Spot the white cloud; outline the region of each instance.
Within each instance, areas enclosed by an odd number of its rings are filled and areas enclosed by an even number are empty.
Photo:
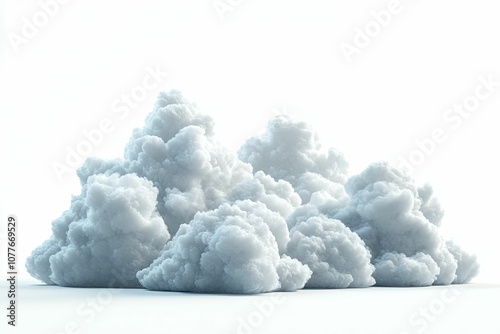
[[[273,213],[266,208],[264,204],[247,200],[233,205],[224,204],[215,210],[198,213],[189,224],[183,224],[176,235],[167,246],[159,258],[154,261],[150,267],[139,272],[138,277],[142,285],[147,288],[156,290],[237,293],[259,293],[280,290],[283,284],[284,290],[291,291],[302,288],[310,275],[310,270],[305,266],[286,257],[280,258],[277,242],[268,224]],[[275,219],[281,219],[281,224],[286,227],[286,222],[277,214]]]
[[[65,286],[92,286],[97,287],[120,286],[140,286],[133,273],[150,264],[159,254],[165,243],[170,238],[163,220],[156,211],[156,197],[158,192],[151,182],[134,174],[127,174],[123,176],[116,174],[109,175],[97,174],[89,178],[80,195],[74,198],[71,207],[58,219],[53,222],[53,236],[33,252],[32,256],[28,258],[26,265],[30,274],[48,284],[55,284]],[[126,276],[117,281],[114,272],[125,272]]]
[[[439,228],[444,213],[429,184],[418,187],[408,175],[384,162],[372,164],[359,174],[349,177],[347,160],[335,149],[322,150],[317,132],[308,125],[281,114],[271,119],[265,132],[248,140],[239,151],[239,158],[216,141],[213,121],[177,91],[160,94],[152,113],[147,116],[144,126],[134,131],[125,149],[124,157],[111,160],[89,158],[77,171],[82,187],[81,194],[73,198],[69,209],[53,222],[53,236],[34,251],[26,264],[31,275],[49,284],[73,286],[140,286],[160,290],[209,292],[252,293],[275,291],[293,291],[304,287],[317,288],[367,287],[373,285],[416,286],[467,282],[479,272],[476,258],[441,236]],[[117,281],[116,272],[123,276]],[[175,237],[167,243],[171,233]]]

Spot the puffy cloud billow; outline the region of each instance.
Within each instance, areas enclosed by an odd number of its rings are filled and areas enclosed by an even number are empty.
[[[346,189],[350,197],[349,204],[334,215],[363,239],[370,250],[375,268],[374,277],[379,285],[398,286],[416,286],[436,284],[466,283],[477,274],[478,266],[474,256],[464,252],[452,243],[447,243],[439,233],[439,227],[444,212],[433,196],[431,186],[417,187],[412,179],[400,171],[384,162],[372,164],[360,174],[352,177],[346,182]]]
[[[163,253],[147,268],[138,273],[139,280],[144,287],[156,290],[208,292],[233,293],[257,293],[281,290],[293,291],[302,288],[312,273],[308,267],[289,257],[280,258],[275,232],[281,234],[286,227],[286,222],[280,215],[271,211],[262,203],[247,200],[242,202],[238,201],[232,205],[226,203],[211,211],[197,213],[191,223],[182,225],[173,239],[167,245]]]
[[[27,269],[32,275],[48,284],[67,286],[116,287],[132,287],[141,286],[133,273],[145,267],[158,256],[164,245],[170,237],[164,222],[156,208],[157,189],[153,187],[152,182],[133,174],[119,175],[115,173],[110,175],[97,174],[89,177],[80,196],[73,198],[71,208],[52,224],[53,236],[33,252],[27,261]]]
[[[308,265],[313,272],[312,276],[306,284],[306,288],[332,288],[365,287],[372,286],[375,282],[371,275],[375,269],[370,262],[371,256],[362,239],[338,220],[326,218],[325,216],[319,215],[300,222],[292,228],[288,251],[289,255]]]
[[[124,157],[110,160],[89,157],[77,171],[82,187],[80,195],[72,197],[70,208],[52,223],[53,236],[32,252],[26,263],[27,269],[32,276],[48,284],[88,287],[143,287],[156,290],[226,293],[257,293],[273,291],[293,291],[303,288],[332,288],[367,287],[375,284],[387,286],[420,286],[469,282],[479,272],[476,256],[463,251],[456,243],[440,236],[439,229],[444,214],[429,185],[417,186],[409,176],[383,162],[374,163],[358,175],[349,176],[347,162],[341,153],[333,149],[323,149],[315,131],[305,123],[283,115],[271,119],[265,132],[246,141],[236,155],[228,150],[216,140],[214,122],[177,91],[159,94],[157,103],[142,127],[135,130],[125,148]]]

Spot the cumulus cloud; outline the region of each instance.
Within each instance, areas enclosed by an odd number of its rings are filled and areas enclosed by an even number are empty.
[[[408,175],[384,162],[373,163],[358,175],[348,177],[347,163],[341,154],[334,149],[322,150],[316,133],[310,127],[287,116],[278,116],[270,121],[265,133],[248,140],[239,151],[239,157],[253,166],[254,170],[260,170],[276,178],[289,181],[303,201],[286,219],[292,235],[287,252],[309,266],[314,273],[305,287],[322,287],[347,286],[341,275],[326,281],[318,277],[333,277],[339,265],[331,261],[321,260],[336,248],[338,241],[323,247],[324,240],[331,240],[331,230],[321,228],[330,218],[345,226],[338,238],[344,240],[354,240],[349,238],[353,231],[359,237],[367,250],[362,261],[343,269],[346,274],[358,268],[363,268],[365,280],[361,287],[373,284],[365,277],[372,275],[378,285],[405,286],[418,286],[467,282],[478,273],[478,265],[475,257],[463,251],[451,241],[444,240],[439,231],[444,212],[428,184],[419,187]],[[366,266],[366,259],[370,259],[374,267]],[[345,249],[344,254],[350,254],[353,250]],[[300,245],[304,248],[300,251],[295,250]],[[317,227],[309,226],[313,221]],[[361,248],[357,247],[358,256]]]
[[[378,285],[387,286],[427,286],[433,284],[441,270],[430,255],[419,252],[412,256],[408,256],[402,253],[398,253],[388,252],[375,259],[375,263],[376,269],[373,275],[376,280]]]
[[[277,181],[263,173],[253,173],[250,165],[243,162],[214,139],[214,123],[209,116],[201,114],[195,104],[188,101],[177,91],[160,94],[152,113],[148,115],[142,128],[135,129],[125,149],[124,157],[111,160],[89,158],[77,171],[82,187],[82,194],[72,199],[70,209],[53,222],[53,236],[41,246],[34,250],[27,262],[28,271],[35,277],[49,284],[80,286],[138,286],[136,272],[150,265],[166,245],[169,234],[175,235],[182,224],[190,223],[197,213],[217,209],[220,205],[250,198],[266,205],[252,210],[266,220],[279,256],[284,255],[289,238],[289,234],[284,218],[302,202],[288,182],[281,180]],[[286,280],[286,289],[293,290],[304,284],[306,275],[302,264],[285,257],[279,264],[279,272]],[[136,212],[126,209],[130,205],[152,222],[150,227],[140,224]],[[131,184],[131,175],[144,181],[148,184]],[[122,179],[138,189],[125,190]],[[127,276],[118,283],[115,278],[117,269],[120,269],[120,277]],[[126,230],[130,224],[136,226],[136,230]],[[127,260],[128,265],[121,265]],[[248,205],[243,202],[239,206]]]
[[[338,220],[325,218],[327,217],[320,215],[310,218],[295,225],[291,231],[290,241],[288,245],[288,254],[309,266],[313,273],[310,279],[306,284],[306,288],[332,288],[365,287],[375,284],[375,280],[371,276],[374,270],[373,266],[370,262],[371,256],[363,241],[354,233]]]
[[[52,223],[53,236],[33,251],[26,264],[31,275],[46,283],[68,286],[85,286],[144,287],[157,290],[240,293],[256,293],[274,291],[293,291],[303,288],[330,288],[367,287],[374,284],[393,286],[418,286],[469,282],[478,272],[477,259],[452,241],[444,240],[439,232],[444,212],[429,185],[417,186],[411,178],[386,163],[374,163],[359,175],[349,176],[347,160],[336,149],[322,149],[317,133],[308,125],[283,114],[271,119],[265,132],[247,140],[235,155],[216,140],[214,122],[177,91],[159,94],[157,102],[141,128],[135,129],[125,148],[123,157],[110,160],[89,157],[77,171],[82,187],[80,195],[72,197],[70,208]]]
[[[125,163],[127,170],[147,178],[159,189],[158,202],[158,210],[166,222],[170,233],[175,234],[180,225],[189,222],[198,211],[212,210],[228,201],[227,196],[231,189],[241,182],[252,179],[253,174],[249,165],[244,163],[215,140],[212,118],[200,113],[195,105],[186,100],[178,92],[174,91],[167,94],[161,94],[153,111],[147,118],[143,127],[135,130],[125,150]]]
[[[332,148],[325,151],[321,147],[317,133],[306,123],[297,121],[286,115],[281,115],[271,119],[264,134],[259,136],[253,137],[246,141],[239,150],[238,155],[240,159],[251,164],[255,171],[262,171],[277,180],[285,180],[290,182],[301,197],[304,203],[308,202],[312,193],[319,190],[332,192],[332,195],[342,192],[343,188],[338,185],[344,183],[348,175],[348,164],[341,153]]]
[[[289,257],[280,258],[277,242],[272,230],[281,230],[278,225],[286,228],[286,223],[282,217],[266,208],[264,204],[247,200],[242,202],[238,201],[234,205],[224,204],[212,211],[198,213],[189,224],[183,224],[176,235],[159,258],[154,261],[150,267],[139,272],[138,276],[141,284],[147,288],[155,290],[236,293],[259,293],[280,290],[292,291],[302,288],[310,276],[310,271],[308,267]]]
[[[73,199],[71,208],[53,223],[53,237],[37,248],[27,262],[27,269],[35,277],[47,283],[65,286],[122,287],[140,286],[136,277],[130,274],[142,269],[158,256],[169,236],[165,224],[156,209],[157,189],[153,187],[151,182],[134,174],[127,174],[123,176],[116,174],[108,175],[99,174],[89,178],[81,195]]]
[[[350,198],[348,205],[336,214],[335,218],[339,219],[362,238],[370,250],[376,269],[374,276],[379,285],[414,286],[436,284],[450,284],[457,281],[458,258],[454,256],[445,240],[439,232],[443,211],[433,196],[431,186],[417,187],[412,179],[404,173],[384,162],[373,163],[361,173],[350,178],[345,185]],[[461,262],[460,266],[471,266],[471,264]],[[467,258],[473,262],[474,258]]]

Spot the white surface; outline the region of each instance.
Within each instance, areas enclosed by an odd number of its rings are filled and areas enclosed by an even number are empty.
[[[26,282],[19,285],[18,316],[18,327],[14,330],[9,328],[6,333],[70,333],[74,330],[79,333],[156,333],[160,332],[179,333],[315,333],[319,334],[380,333],[412,334],[417,333],[468,333],[500,334],[500,321],[497,316],[500,297],[500,285],[473,284],[442,287],[414,288],[385,288],[377,287],[362,289],[320,290],[302,290],[295,293],[275,293],[256,295],[209,295],[185,293],[158,292],[139,289],[85,289],[35,285]],[[7,326],[2,322],[2,334]]]

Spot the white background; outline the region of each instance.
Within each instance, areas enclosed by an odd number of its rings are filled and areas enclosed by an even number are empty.
[[[75,149],[85,138],[82,132],[97,128],[103,119],[111,119],[114,128],[92,150],[91,155],[109,158],[120,156],[133,128],[141,126],[160,90],[179,89],[215,119],[218,139],[235,151],[246,138],[262,130],[271,116],[284,110],[311,124],[318,132],[324,147],[334,147],[344,153],[355,174],[374,161],[386,160],[398,165],[400,157],[407,157],[418,148],[415,142],[428,138],[436,128],[442,128],[447,136],[412,174],[417,181],[431,183],[446,212],[442,231],[479,256],[483,268],[475,282],[499,283],[498,257],[500,253],[498,203],[500,185],[498,160],[500,87],[455,129],[443,120],[446,110],[473,94],[481,76],[500,81],[500,51],[498,9],[494,1],[419,1],[401,0],[398,13],[348,61],[340,47],[342,43],[353,44],[357,29],[363,30],[375,20],[371,12],[387,8],[389,1],[219,1],[233,6],[221,15],[214,7],[214,1],[70,1],[60,5],[55,14],[44,23],[41,5],[36,1],[3,0],[0,19],[2,23],[0,115],[1,150],[0,171],[0,219],[5,220],[8,214],[16,214],[19,220],[19,258],[22,262],[37,245],[50,236],[50,222],[69,207],[71,194],[80,190],[75,172],[65,173],[60,181],[53,169],[54,162],[64,163],[69,149]],[[140,85],[149,68],[158,68],[170,74],[122,119],[113,112],[114,103]],[[27,21],[38,24],[37,33],[16,46],[13,36],[21,36]]]

